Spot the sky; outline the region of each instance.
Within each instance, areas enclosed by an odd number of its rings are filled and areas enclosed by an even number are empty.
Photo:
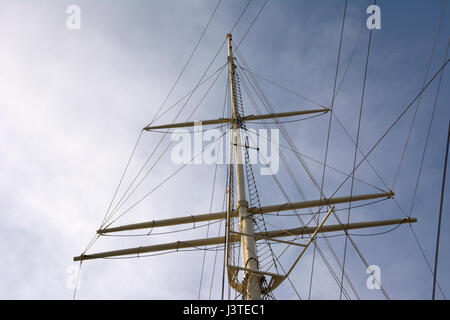
[[[3,41],[0,53],[0,207],[1,299],[72,299],[74,275],[80,266],[72,260],[84,250],[100,225],[142,128],[149,124],[168,94],[195,46],[218,1],[182,1],[140,0],[114,1],[94,0],[86,1],[2,0],[0,4],[0,37]],[[236,44],[246,35],[238,49],[253,72],[325,106],[331,106],[344,1],[269,1],[247,34],[248,28],[265,1],[253,0],[232,32]],[[367,153],[422,88],[444,2],[432,1],[376,1],[381,10],[381,29],[373,30],[362,112],[359,148]],[[192,251],[135,259],[105,259],[85,261],[82,265],[76,299],[217,299],[221,297],[223,251],[207,251],[203,270],[204,251]],[[357,170],[356,177],[385,190],[392,188],[399,206],[409,213],[439,80],[439,75],[424,92],[395,187],[393,183],[415,108],[411,108],[368,157],[384,181],[365,163]],[[113,224],[117,225],[210,212],[222,210],[227,166],[189,165]],[[380,266],[382,284],[391,299],[430,299],[432,289],[432,274],[408,225],[403,225],[393,231],[381,235],[352,237],[368,264]],[[433,266],[444,157],[449,117],[450,79],[447,69],[443,76],[412,215],[418,219],[413,228],[427,258]],[[348,2],[337,83],[345,77],[334,102],[334,113],[352,138],[356,138],[366,58],[370,31],[366,26],[368,0]],[[192,59],[166,103],[166,109],[194,88],[217,52],[217,56],[206,73],[210,75],[226,64],[226,48],[221,46],[247,1],[222,1]],[[339,287],[311,245],[300,261],[290,279],[302,299],[308,299],[312,261],[315,261],[311,299],[339,299]],[[195,120],[223,117],[227,82],[225,69],[206,97],[201,100],[212,80],[199,87],[178,117],[178,121]],[[284,125],[299,151],[323,162],[327,137],[329,114]],[[216,223],[207,230],[205,226],[183,232],[143,237],[101,237],[87,253],[214,236],[223,233],[223,226]],[[352,171],[355,147],[337,121],[332,120],[327,164],[345,172]],[[348,243],[345,269],[361,299],[385,299],[380,290],[368,290],[366,268],[353,247]],[[316,109],[317,105],[257,78],[270,103],[277,112]],[[144,131],[119,191],[120,196],[155,148],[158,156],[163,149],[157,145],[162,133]],[[445,295],[450,296],[448,190],[445,195],[440,246],[438,281]],[[122,209],[126,209],[180,167],[165,154]],[[369,206],[352,209],[350,222],[386,219],[400,219],[405,216],[391,199]],[[428,82],[444,62],[450,27],[448,7],[442,22],[427,77]],[[287,202],[271,177],[256,174],[261,205],[279,204]],[[317,199],[319,194],[293,153],[282,150],[307,199]],[[282,164],[277,175],[292,202],[302,199]],[[298,219],[267,216],[268,230],[300,226]],[[327,169],[324,184],[324,194],[331,195],[343,180],[344,176]],[[81,14],[80,29],[69,29],[67,8],[72,5],[79,6]],[[289,282],[285,281],[274,293],[277,299],[299,299]],[[334,253],[343,261],[345,237],[329,237]],[[340,271],[324,238],[316,241],[340,278]],[[171,123],[181,108],[179,103],[153,124]],[[288,250],[282,261],[286,269],[300,253],[296,246]],[[313,175],[320,183],[323,166],[305,158]],[[353,194],[380,192],[356,181]],[[243,90],[245,114],[256,113]],[[387,231],[389,227],[354,231],[359,235]],[[335,195],[342,196],[350,193],[350,179]],[[338,211],[341,219],[347,219],[347,211]],[[346,282],[345,287],[353,300],[355,296]],[[333,217],[328,224],[338,223]]]

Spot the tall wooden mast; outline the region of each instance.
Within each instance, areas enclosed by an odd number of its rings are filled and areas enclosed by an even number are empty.
[[[237,201],[236,205],[239,215],[239,226],[241,233],[242,267],[249,270],[244,272],[244,280],[245,296],[250,300],[257,300],[261,298],[261,289],[260,280],[261,276],[258,272],[258,258],[256,252],[255,240],[254,237],[253,216],[248,213],[248,203],[246,199],[245,181],[243,164],[242,147],[245,143],[242,143],[240,131],[241,127],[241,121],[238,106],[238,102],[236,98],[235,77],[235,68],[232,47],[232,35],[227,33],[228,53],[228,61],[230,89],[232,112],[233,144],[234,146],[236,183],[237,191]]]

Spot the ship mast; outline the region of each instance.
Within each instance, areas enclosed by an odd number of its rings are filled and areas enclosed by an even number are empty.
[[[233,142],[234,147],[236,183],[237,191],[237,201],[236,208],[239,214],[239,225],[241,236],[242,264],[243,268],[247,269],[244,273],[244,284],[245,296],[250,300],[257,300],[261,299],[261,287],[260,283],[261,276],[258,272],[258,258],[256,252],[255,240],[254,237],[253,216],[248,213],[248,203],[246,199],[245,180],[244,175],[242,151],[241,147],[243,144],[241,138],[241,121],[238,106],[238,102],[236,98],[235,77],[235,68],[232,47],[232,35],[227,33],[228,53],[228,61],[232,116]]]

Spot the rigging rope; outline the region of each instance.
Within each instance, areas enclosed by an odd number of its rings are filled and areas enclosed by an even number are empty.
[[[107,210],[100,226],[100,229],[103,225],[108,215],[112,205],[114,201],[120,187],[133,157],[140,140],[143,133],[143,130],[141,130],[133,149],[128,161],[117,186],[112,199],[111,200]]]
[[[216,265],[218,252],[217,250],[215,253],[213,265],[213,270],[211,278],[211,282],[209,294],[209,301],[211,298],[213,285],[215,274]],[[225,209],[227,192],[226,191],[227,187],[225,187],[225,189],[222,207],[222,211],[226,210]],[[223,222],[222,218],[220,221],[219,228],[218,237],[220,237],[221,232],[222,220]],[[220,245],[216,245],[216,249],[218,249]],[[224,284],[224,282],[222,282],[222,287]],[[224,251],[225,253],[225,249],[224,247]],[[224,277],[222,280],[224,281]]]
[[[278,146],[286,149],[294,153],[298,153],[303,157],[308,159],[321,165],[324,165],[324,163],[309,156],[301,152],[296,151],[285,145],[271,139],[263,135],[261,135],[256,132],[255,134],[260,138],[264,138],[265,139],[271,143],[277,144]],[[356,180],[369,186],[377,190],[378,191],[385,192],[385,189],[380,188],[365,181],[355,177],[355,181]],[[345,176],[349,175],[352,173],[347,173],[333,167],[329,165],[326,165],[326,167],[336,172]],[[329,211],[324,211],[327,212]]]
[[[257,14],[254,18],[252,22],[249,26],[245,33],[241,39],[236,47],[236,51],[237,49],[245,38],[250,30],[253,26],[257,19],[268,2],[268,0],[265,0],[265,1],[261,7]]]
[[[428,127],[425,143],[422,155],[418,173],[414,190],[413,197],[411,202],[410,209],[408,215],[411,216],[417,193],[419,182],[421,175],[422,170],[425,156],[429,140],[429,138],[431,130],[437,105],[437,102],[440,91],[441,84],[444,73],[444,71],[443,71],[440,76],[437,89],[431,116],[430,121]],[[449,46],[450,44],[450,40],[449,38],[447,45],[444,61],[447,59]]]
[[[299,162],[300,162],[310,177],[317,189],[320,191],[320,189],[318,186],[317,181],[316,181],[307,167],[301,157],[298,157]],[[365,259],[354,241],[350,238],[351,243],[357,252],[363,263],[368,267],[367,261]],[[283,126],[279,126],[280,130],[282,131],[283,135],[288,142],[291,146],[293,148],[295,148],[295,146],[290,138],[287,134],[288,133],[285,134]],[[270,106],[270,104],[265,96],[259,86],[258,85],[259,92],[260,90],[262,97],[263,95],[267,104],[266,107],[268,107],[273,110]],[[336,213],[333,213],[335,217],[342,226],[344,226],[340,220]],[[349,177],[348,176],[335,192],[333,195],[338,191]],[[366,154],[366,157],[359,163],[357,167],[364,161],[367,156]],[[245,64],[245,59],[241,58],[244,62]],[[257,84],[256,80],[254,80],[256,84]],[[248,69],[249,69],[247,65],[246,67]],[[372,148],[372,150],[370,152],[374,150]],[[264,105],[264,100],[263,103]]]
[[[436,110],[438,98],[440,92],[440,88],[444,73],[442,70],[439,80],[434,102],[431,116],[428,127],[424,148],[422,153],[421,160],[415,186],[411,203],[409,211],[407,215],[409,217],[411,216],[414,206],[418,188],[423,166],[425,156],[429,140],[429,138]],[[434,273],[431,268],[430,264],[423,250],[419,240],[412,227],[412,225],[410,229],[413,235],[426,262],[428,266],[430,271],[433,275],[433,279],[436,275],[436,268]],[[450,44],[450,39],[447,44],[446,53],[445,51],[444,61],[447,59],[449,46]],[[442,291],[438,283],[439,288],[445,300],[445,296]],[[435,295],[435,285],[433,288],[433,299]],[[398,204],[396,205],[403,211]],[[437,260],[437,254],[435,258]]]
[[[152,232],[153,228],[150,229],[150,232],[145,233],[141,234],[107,234],[109,233],[100,234],[100,236],[105,237],[146,237],[167,234],[172,234],[191,230],[195,230],[203,228],[208,226],[208,223],[207,223],[200,225],[195,225],[195,221],[194,220],[194,224],[192,227],[175,230],[162,232]],[[214,222],[209,223],[212,224],[210,225],[220,223],[220,220],[218,220]]]
[[[250,160],[248,149],[249,148],[248,135],[244,145],[245,167],[247,182],[249,203],[250,207],[255,207],[261,209],[261,205],[257,188],[255,178]],[[238,115],[237,115],[240,119],[244,118],[244,112],[242,100],[242,95],[240,85],[240,78],[238,73],[235,73],[235,91],[236,95],[235,100],[237,104]],[[261,232],[267,232],[267,229],[265,225],[264,217],[262,214],[261,218],[262,226],[259,225],[256,218],[253,222],[255,227]],[[270,245],[270,243],[266,238],[262,241],[265,242],[269,249],[267,252],[271,254],[274,264],[276,271],[278,266],[275,264],[274,253]],[[264,259],[261,253],[261,248],[260,244],[256,243],[256,255],[258,258],[258,262],[261,263]],[[241,129],[247,130],[245,122],[241,122]]]
[[[207,30],[218,8],[222,1],[223,0],[219,0],[210,17],[201,35],[194,48],[184,66],[181,72],[174,83],[165,99],[155,115],[153,120],[150,122],[153,122],[158,116],[168,99],[171,94],[175,88],[188,65],[197,49]]]
[[[160,183],[156,186],[153,188],[138,200],[131,206],[127,209],[109,224],[108,225],[107,227],[114,223],[115,222],[124,215],[136,206],[142,201],[155,191],[160,187],[183,169],[189,164],[195,160],[198,156],[202,155],[205,150],[203,150],[200,152],[192,158],[186,163],[176,170]],[[220,140],[224,135],[223,133],[216,142]]]
[[[433,270],[421,244],[413,228],[412,224],[409,224],[410,229],[413,236],[415,240],[424,259],[431,274],[433,275]],[[409,217],[408,216],[405,211],[396,200],[395,198],[392,198],[398,209],[403,213],[405,217]],[[446,300],[446,297],[438,281],[437,280],[437,284],[441,294]]]
[[[434,301],[435,297],[435,290],[437,279],[436,280],[437,274],[438,259],[439,245],[440,233],[441,225],[442,211],[444,194],[445,190],[445,185],[446,173],[448,157],[449,150],[450,132],[450,124],[449,122],[446,152],[445,156],[444,169],[442,187],[440,203],[439,217],[438,224],[438,228],[436,245],[435,262],[434,272],[433,287],[432,298]]]
[[[440,235],[442,215],[443,201],[444,200],[445,186],[446,175],[448,156],[449,151],[450,131],[450,123],[449,121],[448,132],[446,150],[445,156],[444,167],[441,192],[440,203],[439,213],[438,226],[437,238],[436,243],[435,262],[434,269],[433,284],[432,299],[435,300],[435,296],[437,277],[438,260],[439,248]],[[439,87],[438,92],[436,96],[436,101],[439,91]],[[442,74],[440,79],[442,81]],[[448,46],[447,49],[448,51]]]
[[[175,88],[188,65],[196,51],[208,28],[222,0],[219,0],[213,12],[198,41],[181,71],[175,82],[169,91],[169,92],[163,102],[159,108],[152,121],[153,122],[158,116],[168,99]],[[141,131],[129,161],[128,162],[114,194],[101,225],[102,228],[106,222],[109,211],[116,196],[123,179],[128,168],[132,157],[142,134],[142,131]],[[194,89],[191,94],[188,101],[196,89],[200,85],[202,78],[200,82]],[[144,168],[150,159],[153,154],[152,153],[142,169]],[[214,57],[213,61],[216,59]],[[161,141],[165,138],[163,137]],[[156,148],[160,145],[158,144]],[[141,171],[137,174],[139,175]]]
[[[211,214],[212,213],[212,209],[215,189],[217,173],[218,165],[219,162],[217,160],[215,167],[214,174],[212,191],[209,209],[209,213]],[[204,251],[200,280],[200,282],[198,294],[198,298],[200,301],[200,296],[201,292],[203,276],[205,260],[206,258],[206,251]],[[225,115],[226,103],[227,99],[228,85],[227,85],[225,91],[224,104],[223,106],[222,117],[223,119]],[[208,238],[209,234],[209,227],[212,221],[208,221],[207,227],[206,238]],[[209,298],[211,298],[212,282],[213,282],[211,279],[211,286],[209,294]],[[217,251],[216,253],[214,262],[214,266],[215,267],[216,260],[217,256]],[[214,272],[215,268],[214,268],[213,269],[213,276],[212,276],[214,279]],[[219,228],[219,235],[220,233],[220,226]],[[226,83],[228,84],[228,79]]]
[[[392,189],[395,187],[398,177],[404,158],[406,151],[414,125],[417,113],[420,106],[421,98],[421,94],[416,105],[415,110],[411,124],[401,156],[398,167],[395,174]],[[447,0],[445,0],[442,10],[440,19],[438,24],[438,28],[436,32],[434,40],[430,57],[428,61],[425,75],[423,80],[422,87],[424,86],[430,70],[432,59],[434,55],[437,43],[438,38],[440,31],[443,18],[446,10]]]
[[[296,180],[292,173],[282,152],[280,152],[280,157],[283,163],[288,170],[290,177],[294,182],[295,184]],[[287,194],[282,186],[279,182],[275,175],[272,175],[272,177],[288,202],[291,203],[291,202]],[[319,247],[319,252],[321,256],[328,268],[330,272],[337,281],[337,276],[336,278],[334,272],[332,269],[326,258],[323,254]],[[298,190],[303,199],[306,199],[303,193],[297,183]],[[260,114],[259,110],[255,102],[251,99],[253,102],[253,107],[254,105],[256,111]],[[302,219],[298,216],[297,217],[303,226],[304,225],[305,225]],[[286,251],[289,246],[289,244],[286,249],[282,252],[282,254]],[[327,243],[328,246],[331,246],[331,243]],[[329,251],[333,251],[332,246]],[[249,97],[251,97],[251,93],[249,93]],[[297,213],[296,209],[293,211]],[[245,86],[245,82],[243,82],[244,84]]]
[[[369,59],[373,33],[373,29],[370,30],[366,59],[365,64],[363,83],[361,98],[357,130],[356,142],[354,154],[352,175],[350,193],[350,198],[348,210],[347,221],[347,229],[350,222],[351,206],[354,186],[354,179],[356,162],[357,158],[359,141],[360,133],[361,122],[364,100],[366,84]],[[344,246],[343,263],[343,270],[345,270],[345,266],[347,253],[348,233],[346,229],[346,234]],[[341,289],[339,298],[342,299],[342,294],[343,280],[343,274],[342,272],[341,281]],[[382,287],[380,288],[387,299],[389,298]],[[375,0],[373,5],[376,5],[376,0]]]
[[[303,216],[307,216],[314,215],[318,213],[326,213],[329,211],[325,210],[323,211],[318,212],[302,213],[291,214],[269,213],[264,213],[264,215],[269,216],[285,217],[298,216],[296,215]],[[391,198],[384,198],[377,200],[359,205],[356,205],[351,207],[352,209],[359,208],[372,205],[381,202],[382,202],[387,200]],[[341,211],[348,210],[348,207],[344,208],[338,209],[335,209],[335,211]],[[281,208],[280,209],[284,206],[283,205],[279,207]]]
[[[189,96],[197,89],[205,83],[215,75],[216,73],[221,71],[226,65],[227,64],[224,64],[214,72],[205,78],[200,82],[198,87],[191,90],[184,95],[173,104],[169,107],[157,117],[152,121],[152,123],[158,120],[163,116],[166,114],[181,102]],[[155,132],[155,130],[150,130],[153,132]]]
[[[158,142],[156,146],[151,153],[124,193],[112,211],[109,216],[105,221],[102,227],[109,221],[112,217],[131,196],[142,183],[158,162],[169,148],[172,142],[170,142],[160,155],[151,168],[147,171],[143,177],[129,194],[128,193],[151,159],[167,135],[171,131],[167,130]],[[219,77],[225,66],[223,66],[221,70],[216,77],[213,82],[210,86],[205,94],[200,101],[196,106],[191,114],[188,119],[192,116],[211,89]],[[195,88],[191,93],[189,97],[180,110],[172,122],[172,124],[174,123],[186,106],[195,91]],[[220,48],[213,59],[200,80],[197,84],[196,89],[199,85],[204,76],[211,66],[218,54],[222,48]],[[112,225],[112,223],[118,219],[116,219],[107,226]],[[126,196],[126,200],[123,200],[125,197]]]
[[[169,142],[169,143],[160,155],[156,160],[154,164],[150,167],[142,178],[136,185],[130,193],[125,197],[131,187],[137,179],[140,174],[149,161],[152,156],[169,131],[167,130],[150,156],[147,161],[137,175],[127,190],[123,195],[110,216],[108,220],[110,220],[114,214],[116,214],[123,205],[131,196],[143,182],[145,179],[165,154],[170,147],[174,141]],[[216,77],[194,109],[189,116],[188,120],[192,117],[195,112],[204,100],[220,76],[223,69],[218,73]],[[109,226],[112,224],[125,214],[125,213],[129,211],[131,207],[129,209],[125,210],[125,212],[121,214],[115,219],[106,226]],[[143,200],[143,199],[148,196],[144,196],[144,197],[137,201],[132,207],[133,207]],[[181,109],[177,116],[181,113]],[[183,106],[183,109],[186,104]]]
[[[288,280],[291,285],[293,288],[295,292],[299,298],[300,299],[301,299],[300,295],[299,295],[297,290],[296,289],[293,285],[292,281],[291,281],[288,276]],[[273,257],[280,263],[277,257],[274,254],[269,245],[269,250],[266,252],[270,252],[269,251],[272,253],[272,257]],[[243,113],[243,109],[241,105],[239,108],[240,111],[241,109],[241,113]],[[247,89],[247,88],[244,81],[243,83],[245,88]],[[250,99],[253,99],[250,93],[249,95]],[[272,264],[275,264],[275,262],[274,260]],[[238,295],[234,297],[236,298],[240,295]],[[283,268],[281,264],[280,265],[280,267]],[[239,92],[239,96],[240,98],[240,94]],[[252,101],[253,103],[254,105],[254,101]],[[258,261],[261,262],[261,261],[262,260]],[[245,296],[241,297],[244,298],[244,297]],[[272,295],[271,297],[273,298]],[[236,74],[237,76],[237,73]],[[270,267],[269,268],[270,270]]]
[[[450,60],[448,58],[445,63],[438,69],[434,75],[428,82],[426,85],[416,96],[404,109],[383,134],[371,148],[365,155],[361,161],[357,164],[354,171],[359,168],[359,167],[375,149],[379,144],[399,121],[407,112],[413,104],[418,98],[428,87],[434,80],[444,69]],[[340,189],[350,177],[353,171],[339,186],[336,190],[331,196],[330,198],[334,196]]]
[[[273,84],[275,86],[299,97],[314,104],[323,108],[325,109],[327,108],[323,105],[299,93],[278,84],[248,69],[241,66],[239,66],[240,68],[241,69],[249,73],[253,74],[253,76],[255,76],[264,80],[269,83]]]
[[[280,158],[282,159],[283,163],[288,171],[289,175],[294,183],[301,197],[306,201],[306,198],[290,168],[285,159],[282,152],[280,152]],[[337,278],[334,272],[320,249],[319,248],[319,252],[326,265],[328,266],[330,272],[336,280]],[[332,253],[338,264],[340,265],[339,259],[337,257],[331,245],[327,239],[326,241],[327,245]],[[286,199],[290,202],[289,198],[282,188],[280,183],[276,180],[278,180],[274,175],[272,176],[282,191]],[[298,215],[297,218],[304,226],[304,223],[301,218]],[[258,94],[257,90],[252,86],[257,93],[260,98],[261,99],[260,95],[263,95],[260,88],[260,94]],[[359,298],[357,293],[353,286],[352,287],[356,297]],[[271,108],[269,103],[265,104],[263,100],[262,101],[265,106]],[[255,103],[253,104],[258,113],[260,113]],[[245,60],[241,55],[241,58],[245,64]],[[249,69],[247,65],[246,64],[246,69]],[[349,278],[348,280],[350,284],[351,283]],[[257,83],[254,78],[253,81]],[[273,113],[273,108],[272,111],[268,111]],[[294,212],[298,212],[295,209]],[[337,282],[339,284],[338,280]],[[266,100],[267,102],[267,97]],[[287,140],[286,136],[285,137]],[[239,55],[239,51],[238,52]]]
[[[325,108],[325,106],[294,91],[290,89],[284,87],[274,82],[273,81],[255,73],[247,68],[240,67],[241,69],[246,71],[250,73],[254,76],[256,76],[284,90],[288,92],[298,96],[319,106]],[[361,34],[366,24],[365,17],[364,19],[359,32],[347,66],[339,85],[336,91],[335,96],[338,94],[347,74],[353,60],[353,58],[357,48]],[[334,112],[331,112],[332,115],[344,131],[349,138],[354,145],[355,142]],[[377,176],[383,183],[386,187],[388,189],[387,183],[383,180],[378,172],[369,160],[370,159],[366,159],[366,161],[369,165],[374,171]],[[358,147],[358,151],[360,152],[362,156],[365,156],[363,152]],[[368,5],[370,4],[371,0],[369,0]],[[283,121],[278,123],[284,123]]]
[[[82,265],[82,261],[81,259],[79,266],[77,276],[76,278],[74,290],[72,300],[75,300],[76,298],[76,294],[78,289],[80,278],[81,269]]]
[[[176,121],[181,112],[189,101],[195,91],[199,86],[208,71],[221,51],[227,40],[223,40],[222,44],[205,71],[196,85],[194,89],[190,95],[173,121],[172,124]],[[165,133],[145,163],[141,170],[138,174],[135,179],[138,177],[144,168],[150,160],[157,149],[163,140],[166,136]],[[233,31],[240,21],[245,12],[250,4],[251,0],[248,1],[237,20],[232,27],[230,33]],[[153,166],[147,173],[144,177],[139,184],[141,183],[153,168]],[[159,160],[168,149],[168,146],[163,152],[157,161]],[[192,115],[200,104],[200,102],[191,114]],[[115,222],[117,218],[112,222],[108,226]],[[134,179],[129,188],[135,181]],[[119,217],[123,215],[122,213]],[[129,210],[125,211],[128,212]],[[216,79],[217,80],[218,76]]]
[[[323,191],[325,179],[326,170],[330,137],[333,111],[336,94],[336,87],[339,69],[340,58],[342,45],[347,8],[347,0],[345,0],[344,7],[340,36],[338,50],[334,82],[333,88],[332,99],[330,109],[330,114],[329,119],[327,136],[323,167],[321,184],[320,189],[320,200],[322,200]],[[317,241],[315,238],[312,243],[314,243],[313,252],[311,271],[309,287],[308,299],[311,299],[314,269],[315,263],[315,258]],[[320,216],[320,211],[317,215],[317,227],[319,226]],[[342,282],[341,284],[341,293],[342,291]],[[344,273],[342,272],[342,278]],[[343,265],[345,266],[345,262]]]
[[[211,197],[210,202],[209,211],[210,215],[212,213],[212,209],[214,197],[216,182],[217,173],[218,163],[216,163],[214,173],[214,174]],[[200,300],[201,291],[202,285],[204,268],[206,256],[206,251],[204,251],[202,263],[201,273],[200,278],[200,282],[198,294],[198,300]],[[208,238],[209,237],[209,233],[210,221],[208,221],[207,225],[206,238]],[[206,249],[206,244],[205,247]]]
[[[224,249],[222,273],[222,286],[221,299],[224,300],[225,292],[225,275],[227,267],[228,258],[230,253],[229,250],[229,243],[227,249],[227,237],[231,222],[231,217],[229,221],[227,215],[227,221],[225,222],[224,243]],[[226,184],[226,191],[227,201],[226,206],[227,212],[231,212],[233,201],[232,202],[233,195],[232,191],[233,183],[233,171],[232,160],[227,167]],[[230,98],[228,93],[229,87],[229,77],[227,77],[227,84],[225,98],[225,106],[229,107],[223,109],[228,111],[226,116],[231,117],[231,103]],[[232,147],[230,144],[229,149],[230,154],[229,159],[232,159],[233,155]],[[230,291],[230,286],[227,282],[228,288],[229,293]],[[230,293],[228,295],[228,300],[230,297]]]
[[[292,172],[282,152],[280,152],[280,157],[284,165],[287,169],[290,176],[292,180],[296,186],[298,191],[303,199],[306,200],[306,198],[297,182],[295,177]],[[318,248],[319,253],[324,262],[332,275],[339,285],[338,279],[322,251]],[[253,106],[258,114],[261,114],[257,105],[253,98],[251,93],[245,82],[243,81],[244,86],[251,101]],[[284,189],[274,174],[272,174],[272,177],[288,202],[291,203],[291,202]],[[337,258],[331,245],[327,240],[326,242],[335,259]],[[301,223],[303,225],[305,225],[303,221],[299,215],[297,218]],[[245,61],[241,55],[241,58],[245,64]],[[355,295],[358,297],[355,289],[354,291]],[[254,87],[252,84],[252,88],[256,91]],[[293,211],[297,213],[296,209]],[[236,52],[240,55],[239,51]],[[246,74],[244,73],[245,78],[246,78]],[[251,84],[250,80],[247,81]],[[340,264],[339,260],[337,264]],[[284,249],[283,253],[286,251]],[[351,283],[349,279],[347,280]],[[251,72],[248,73],[251,74]]]

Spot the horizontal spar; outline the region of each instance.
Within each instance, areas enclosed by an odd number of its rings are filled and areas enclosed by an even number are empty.
[[[155,126],[148,126],[142,129],[148,131],[160,129],[180,128],[185,127],[192,127],[198,125],[208,125],[228,123],[232,122],[232,118],[220,118],[218,119],[186,122]],[[266,119],[294,116],[302,115],[306,114],[327,112],[330,110],[325,108],[323,109],[308,110],[277,113],[268,114],[262,115],[250,115],[242,118],[243,121],[261,120]]]
[[[287,211],[297,209],[309,208],[327,205],[331,205],[349,202],[350,200],[353,202],[381,198],[390,198],[394,196],[394,192],[387,192],[389,193],[367,194],[348,197],[337,197],[329,199],[323,199],[306,201],[267,206],[259,208],[249,208],[247,212],[255,214],[261,214],[275,212]],[[224,219],[226,218],[226,212],[217,212],[217,213],[194,215],[167,219],[157,220],[109,228],[99,229],[96,233],[101,234],[124,231],[143,229],[169,226],[181,224],[192,223],[215,220]],[[233,210],[231,214],[232,217],[236,217],[239,215],[237,210]]]
[[[88,260],[95,259],[146,253],[187,248],[193,248],[211,245],[224,244],[225,238],[223,237],[214,237],[212,238],[200,239],[174,242],[170,243],[124,249],[78,256],[74,257],[74,261]],[[378,221],[353,223],[346,225],[334,225],[322,226],[318,232],[322,233],[327,232],[333,232],[346,230],[367,228],[401,224],[408,223],[413,223],[417,222],[417,218],[407,218],[403,219],[385,220]],[[256,240],[293,236],[312,234],[316,231],[317,227],[301,227],[299,228],[261,232],[254,234]],[[240,242],[240,235],[233,234],[235,235],[230,235],[230,242]]]
[[[297,111],[280,113],[276,113],[261,115],[252,115],[246,116],[242,119],[245,121],[261,120],[275,118],[285,117],[301,115],[315,113],[325,113],[329,111],[329,109],[323,108],[325,109],[320,109],[301,111]]]

